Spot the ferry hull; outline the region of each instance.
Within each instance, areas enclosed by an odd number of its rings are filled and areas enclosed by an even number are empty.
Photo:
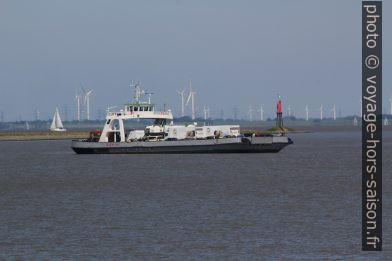
[[[79,154],[170,154],[209,153],[276,153],[288,145],[293,143],[290,138],[284,137],[255,137],[251,138],[232,138],[213,140],[193,140],[171,141],[147,142],[133,142],[129,143],[125,142],[109,143],[96,142],[78,141],[72,141],[72,149]]]

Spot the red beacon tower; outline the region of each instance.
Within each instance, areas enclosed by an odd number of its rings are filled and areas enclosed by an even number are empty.
[[[281,98],[282,97],[278,96],[277,108],[277,112],[276,125],[278,128],[283,128],[283,124],[282,111],[282,107]]]

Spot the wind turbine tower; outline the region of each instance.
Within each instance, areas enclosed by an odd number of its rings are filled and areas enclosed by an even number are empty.
[[[184,98],[186,90],[185,89],[181,91],[177,91],[177,92],[181,97],[181,117],[184,117],[185,115],[185,96]]]
[[[35,111],[35,120],[38,121],[40,120],[40,112],[37,108]]]
[[[354,116],[353,123],[354,126],[358,126],[358,121],[356,116]]]
[[[253,110],[250,105],[248,113],[249,115],[249,121],[252,122],[253,120]]]
[[[90,98],[92,94],[93,90],[88,90],[90,91],[85,92],[85,100],[84,100],[86,107],[86,119],[89,120],[90,120]]]
[[[77,119],[80,123],[80,98],[81,98],[79,94],[78,93],[77,91],[75,97],[77,108]]]
[[[220,111],[220,119],[224,119],[224,112],[222,108]]]
[[[192,120],[195,120],[196,116],[195,115],[195,96],[196,92],[192,91],[192,85],[190,80],[190,90],[189,94],[186,104],[187,106],[189,102],[191,99],[192,111]]]
[[[309,119],[309,109],[307,103],[305,107],[305,111],[306,117],[305,116],[307,122]]]
[[[288,105],[288,116],[291,117],[291,107],[292,106]]]
[[[336,120],[336,106],[335,103],[332,109],[333,113],[333,119]]]
[[[206,106],[203,107],[204,115],[204,120],[207,120],[208,116],[208,110]]]
[[[390,113],[392,116],[392,97],[389,98],[390,108]]]
[[[321,103],[320,110],[320,120],[323,120],[323,106]]]
[[[234,120],[237,120],[238,109],[239,108],[235,107],[234,106],[233,111]]]
[[[260,109],[257,111],[260,112],[260,121],[263,121],[264,119],[264,113],[263,106],[261,103]]]
[[[86,107],[86,119],[89,120],[90,120],[90,97],[92,94],[93,90],[86,91],[81,83],[80,85],[82,90],[84,93],[84,103]],[[79,120],[80,118],[80,106],[79,107]],[[75,98],[78,100],[79,99],[80,101],[80,96],[79,98]],[[75,95],[78,96],[78,94]],[[80,102],[78,103],[80,104]]]

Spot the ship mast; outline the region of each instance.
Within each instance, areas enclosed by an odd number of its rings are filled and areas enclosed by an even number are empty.
[[[135,88],[134,93],[135,91],[134,98],[136,102],[139,102],[140,98],[145,94],[145,91],[141,89],[141,85],[140,81],[134,82],[133,80],[132,83],[131,82],[130,87],[134,87]]]

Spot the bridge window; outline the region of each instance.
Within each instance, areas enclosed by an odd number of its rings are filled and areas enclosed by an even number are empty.
[[[134,111],[138,111],[138,107],[134,107]]]

